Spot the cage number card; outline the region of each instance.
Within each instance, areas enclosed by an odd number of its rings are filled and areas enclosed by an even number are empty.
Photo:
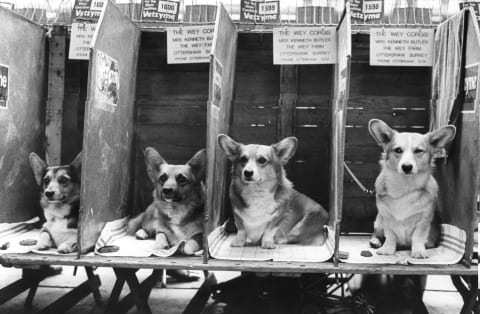
[[[332,64],[336,62],[337,46],[336,29],[333,27],[293,27],[289,28],[273,28],[273,46],[274,64]]]
[[[433,66],[434,34],[434,29],[396,29],[370,28],[370,65],[379,66]]]

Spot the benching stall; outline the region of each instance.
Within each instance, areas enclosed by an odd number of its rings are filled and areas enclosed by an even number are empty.
[[[55,115],[51,110],[51,100],[47,100],[47,78],[49,57],[48,52],[49,41],[44,28],[6,9],[0,7],[0,27],[2,31],[2,38],[0,50],[0,128],[4,134],[0,142],[0,176],[2,183],[0,189],[0,255],[19,254],[20,258],[28,259],[35,247],[41,225],[42,212],[39,201],[40,189],[34,177],[28,156],[33,152],[50,162],[55,162],[55,156],[46,156],[45,149],[46,126],[50,126],[50,120],[45,121],[45,116],[51,118]],[[22,278],[0,289],[0,303],[4,303],[24,291],[29,290],[25,305],[31,308],[39,282],[53,274],[52,270],[34,263],[34,266],[23,268]],[[93,292],[97,301],[101,300],[97,289],[101,281],[93,272],[92,267],[86,267],[88,280],[42,310],[45,314],[53,310],[63,311]],[[47,252],[36,252],[47,254],[58,254],[54,249]],[[22,263],[5,263],[6,266],[16,266]],[[71,300],[68,295],[76,295],[76,301]],[[70,260],[77,257],[69,255]]]
[[[452,276],[452,281],[464,298],[465,306],[461,313],[470,313],[476,297],[477,280],[475,276],[460,277],[456,272],[472,265],[474,232],[477,227],[477,205],[479,189],[479,142],[478,85],[479,37],[478,25],[471,10],[465,10],[441,24],[436,30],[433,67],[381,67],[368,65],[369,34],[354,34],[353,41],[351,79],[346,127],[345,154],[346,168],[351,174],[345,174],[339,246],[336,260],[345,263],[345,267],[359,268],[363,265],[390,273],[400,268],[424,266],[423,275],[439,272]],[[445,150],[445,154],[436,160],[434,174],[439,186],[439,209],[441,228],[439,246],[428,250],[429,257],[425,259],[412,258],[409,251],[398,251],[393,255],[379,255],[368,245],[377,213],[374,186],[375,180],[381,170],[378,164],[382,151],[368,131],[368,121],[375,118],[381,119],[400,132],[413,132],[426,133],[447,124],[454,124],[457,130],[455,139]],[[472,275],[477,271],[474,264]],[[412,32],[421,32],[412,28]]]
[[[222,89],[222,96],[217,106],[212,89],[210,95],[209,108],[208,161],[207,178],[208,199],[213,202],[208,204],[207,223],[208,245],[210,257],[221,260],[242,261],[266,261],[272,265],[281,267],[284,262],[296,262],[303,263],[324,262],[331,258],[334,252],[334,238],[337,214],[340,204],[337,179],[342,163],[338,164],[339,149],[341,149],[344,111],[347,96],[350,47],[350,16],[345,13],[338,27],[328,29],[334,31],[337,39],[335,49],[337,64],[307,65],[273,65],[272,33],[239,33],[236,66],[235,82],[227,83],[227,90]],[[296,136],[298,140],[298,148],[294,156],[286,166],[287,176],[293,183],[296,189],[320,203],[329,212],[328,237],[323,246],[307,246],[291,244],[281,245],[274,249],[261,249],[255,246],[234,248],[230,245],[235,232],[228,195],[229,171],[226,166],[227,159],[216,142],[219,133],[226,133],[239,142],[246,144],[252,143],[268,145],[273,144],[288,136]],[[216,49],[221,50],[221,46],[216,46],[212,53],[215,59]],[[313,26],[312,29],[322,30],[322,26]],[[290,26],[290,31],[295,31],[295,26]],[[317,226],[321,230],[325,226]],[[215,65],[214,58],[211,65]]]

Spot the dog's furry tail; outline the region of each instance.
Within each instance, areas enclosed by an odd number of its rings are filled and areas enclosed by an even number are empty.
[[[137,216],[129,220],[127,226],[127,234],[132,235],[134,235],[140,228],[142,224],[145,213],[145,211]]]

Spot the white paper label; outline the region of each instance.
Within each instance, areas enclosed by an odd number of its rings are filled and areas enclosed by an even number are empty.
[[[70,46],[69,51],[69,59],[74,60],[89,60],[89,50],[92,38],[93,38],[96,26],[96,23],[72,23],[71,34]]]
[[[434,29],[394,29],[372,28],[370,31],[370,65],[385,66],[433,66],[434,37]]]
[[[214,26],[212,25],[205,26],[172,27],[167,29],[167,64],[186,63],[208,63],[210,58],[211,48],[213,42]]]
[[[336,62],[337,49],[336,30],[334,27],[293,27],[291,28],[274,28],[273,31],[274,64],[332,64]]]

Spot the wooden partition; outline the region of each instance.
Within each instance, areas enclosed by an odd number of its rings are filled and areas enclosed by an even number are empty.
[[[334,68],[332,100],[332,109],[331,118],[332,124],[330,146],[330,183],[329,224],[334,228],[335,236],[335,247],[334,258],[335,264],[338,260],[340,229],[340,225],[342,218],[343,194],[344,161],[345,139],[345,127],[347,112],[347,105],[349,98],[350,78],[351,56],[351,28],[349,7],[347,3],[346,9],[337,29],[337,43],[338,47],[337,56],[337,61]]]
[[[467,9],[463,21],[465,47],[464,47],[462,67],[464,68],[461,72],[459,91],[458,95],[453,95],[453,87],[449,93],[458,105],[458,109],[454,109],[450,119],[457,128],[456,138],[452,146],[448,151],[448,160],[440,159],[436,165],[436,177],[439,184],[440,213],[442,222],[457,226],[466,232],[467,238],[464,259],[466,264],[470,264],[472,259],[474,242],[474,230],[478,227],[477,215],[480,175],[480,83],[478,79],[480,72],[480,34],[479,27],[472,9]],[[441,73],[445,74],[454,70],[447,68]],[[450,19],[460,19],[460,13]],[[469,95],[465,95],[465,90],[469,91]],[[470,77],[471,80],[467,82],[466,77]],[[448,83],[451,88],[453,83]]]
[[[136,25],[127,18],[123,14],[113,3],[109,1],[102,12],[92,43],[92,47],[90,55],[89,82],[87,96],[87,105],[85,118],[82,171],[81,208],[81,217],[79,235],[80,252],[85,252],[92,248],[105,222],[126,216],[131,203],[131,197],[133,154],[136,74],[138,50],[140,39],[140,31]]]
[[[207,235],[223,220],[223,212],[217,209],[225,207],[225,197],[227,189],[226,177],[227,171],[227,162],[217,144],[217,135],[223,133],[230,133],[232,100],[234,95],[234,85],[236,61],[237,39],[237,32],[235,27],[223,5],[224,4],[220,4],[217,10],[214,38],[210,59],[210,78],[207,123],[207,174],[206,185],[207,189],[205,229],[204,236],[204,241],[205,263],[208,257],[208,246]]]
[[[45,135],[44,126],[45,117],[46,83],[46,62],[47,58],[46,47],[45,29],[7,9],[0,7],[0,97],[0,148],[0,223],[25,221],[40,214],[38,187],[35,181],[29,162],[29,153],[35,152],[44,158],[44,147],[43,143]]]

